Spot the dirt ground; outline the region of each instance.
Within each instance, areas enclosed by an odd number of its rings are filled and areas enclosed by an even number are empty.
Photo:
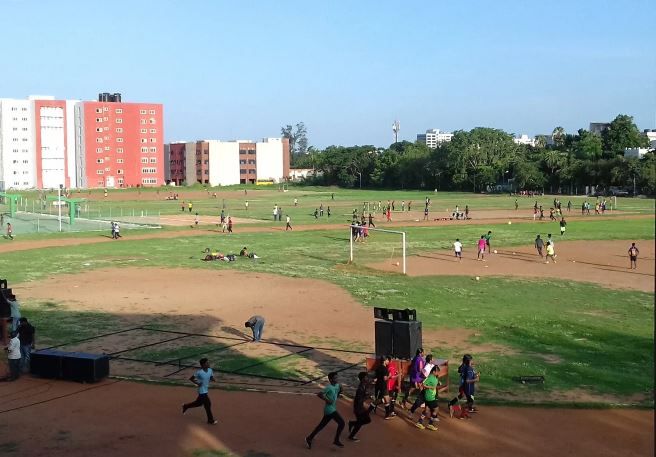
[[[28,456],[140,456],[144,455],[204,457],[214,455],[209,451],[226,450],[240,457],[291,456],[309,455],[301,440],[321,417],[321,403],[312,395],[211,391],[219,426],[206,426],[201,409],[180,415],[179,405],[196,397],[193,388],[147,385],[111,379],[98,384],[81,384],[35,379],[27,376],[14,383],[0,383],[0,454]],[[22,301],[54,301],[68,309],[109,312],[117,316],[121,328],[135,327],[158,317],[184,331],[243,338],[243,322],[252,314],[263,314],[268,320],[263,338],[274,342],[330,346],[373,347],[372,314],[339,287],[322,281],[220,270],[123,268],[55,276],[35,283],[12,285]],[[641,456],[654,454],[654,411],[624,410],[586,410],[486,407],[468,422],[443,417],[439,432],[419,431],[401,417],[389,422],[379,418],[361,432],[362,441],[337,451],[329,445],[333,424],[317,438],[312,453],[320,455],[409,455],[427,452],[448,456],[534,456]],[[450,251],[409,258],[409,274],[450,274],[554,277],[596,282],[607,287],[626,287],[653,292],[654,274],[654,246],[640,244],[641,254],[638,271],[630,272],[626,265],[627,242],[605,242],[601,251],[595,242],[557,242],[558,264],[540,263],[529,246],[500,251],[485,262],[475,262],[473,246],[461,264],[454,264]],[[97,351],[104,352],[127,342],[120,337],[98,342]],[[142,333],[126,343],[131,347],[160,337]],[[448,338],[465,342],[471,333],[453,329]],[[425,333],[427,343],[443,341],[445,335]],[[340,406],[343,417],[350,417],[350,403],[345,401]],[[72,244],[103,240],[52,240]],[[113,362],[112,371],[133,369]],[[27,242],[23,249],[35,249],[40,241]],[[432,434],[436,439],[413,439],[419,434]],[[16,251],[21,242],[1,245]],[[191,371],[181,371],[176,379],[188,377]],[[250,355],[277,355],[256,351]],[[399,268],[391,265],[380,265],[385,269]]]
[[[321,403],[316,397],[307,395],[264,394],[210,390],[214,412],[219,422],[215,427],[206,425],[202,409],[191,410],[183,417],[179,406],[196,398],[194,388],[149,385],[111,380],[96,384],[81,384],[24,378],[16,382],[0,384],[0,453],[4,455],[58,457],[152,456],[165,457],[218,456],[220,450],[242,457],[289,457],[313,455],[386,456],[428,455],[485,457],[548,456],[593,456],[597,457],[650,456],[654,453],[654,411],[626,410],[583,410],[495,407],[484,407],[469,420],[449,419],[442,410],[438,432],[417,430],[402,414],[392,421],[383,421],[380,413],[360,433],[361,443],[351,443],[342,436],[346,447],[339,450],[330,445],[336,426],[332,423],[315,439],[312,451],[306,449],[302,440],[321,418]],[[338,408],[344,418],[351,418],[350,402],[342,400]]]
[[[523,246],[497,249],[497,254],[492,253],[485,256],[485,261],[476,261],[477,252],[475,246],[465,246],[463,250],[463,260],[458,262],[452,251],[440,251],[407,257],[407,274],[411,276],[444,275],[463,275],[472,277],[501,276],[547,278],[592,282],[608,288],[629,289],[653,292],[655,279],[655,247],[653,242],[637,242],[640,252],[637,269],[630,271],[627,251],[632,241],[561,241],[555,237],[556,263],[545,264],[544,259],[540,258],[533,246]],[[396,263],[384,262],[368,266],[387,271],[400,271]]]

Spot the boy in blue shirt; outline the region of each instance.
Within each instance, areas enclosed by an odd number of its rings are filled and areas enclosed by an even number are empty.
[[[324,414],[322,419],[313,432],[304,439],[308,449],[311,449],[313,438],[333,419],[337,424],[337,428],[333,444],[340,448],[344,446],[339,439],[346,423],[337,410],[336,403],[338,398],[341,393],[341,386],[337,381],[337,372],[332,372],[328,374],[329,384],[317,395],[325,402],[324,409]]]
[[[185,404],[182,405],[182,414],[184,415],[188,409],[203,406],[207,415],[207,423],[211,425],[217,424],[217,422],[214,418],[211,409],[211,402],[208,394],[210,381],[215,381],[213,374],[213,370],[211,369],[207,358],[203,358],[199,361],[201,368],[198,370],[188,379],[198,387],[198,394],[197,398],[194,402]]]

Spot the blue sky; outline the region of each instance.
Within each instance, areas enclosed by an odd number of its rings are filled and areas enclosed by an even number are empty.
[[[23,98],[30,94],[50,94],[62,98],[94,99],[99,91],[122,92],[126,101],[162,102],[165,106],[165,141],[202,139],[258,139],[265,136],[279,136],[281,125],[305,121],[313,146],[368,144],[387,147],[392,141],[391,123],[398,118],[401,124],[400,139],[415,140],[416,134],[430,128],[452,130],[488,126],[519,134],[548,133],[558,124],[573,132],[593,121],[608,121],[620,113],[633,115],[639,128],[656,128],[656,35],[653,31],[654,1],[503,1],[273,1],[133,1],[0,0],[0,97]]]

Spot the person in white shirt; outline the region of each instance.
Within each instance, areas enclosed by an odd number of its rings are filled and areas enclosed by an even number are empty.
[[[462,260],[462,244],[459,239],[455,239],[457,240],[453,243],[455,253],[455,257],[460,261]]]
[[[426,362],[422,371],[424,375],[424,378],[427,378],[430,374],[432,369],[435,365],[433,362],[433,358],[430,354],[426,356]]]
[[[20,374],[20,363],[21,359],[20,346],[20,341],[17,332],[12,332],[12,337],[9,341],[8,346],[4,349],[7,351],[10,371],[10,376],[9,380],[13,381],[19,378]]]

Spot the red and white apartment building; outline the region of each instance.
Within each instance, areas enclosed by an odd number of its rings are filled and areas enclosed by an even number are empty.
[[[122,103],[120,94],[101,93],[96,101],[58,100],[51,96],[31,96],[26,99],[0,99],[0,189],[56,188],[61,185],[70,188],[85,188],[158,186],[165,184],[164,175],[163,105],[152,103]]]
[[[288,178],[290,171],[290,147],[288,138],[265,138],[261,141],[241,140],[230,141],[208,140],[170,143],[165,146],[165,158],[169,165],[167,172],[167,181],[179,185],[183,184],[190,185],[197,183],[206,184],[213,186],[222,185],[247,184],[254,184],[258,182],[279,182]]]

